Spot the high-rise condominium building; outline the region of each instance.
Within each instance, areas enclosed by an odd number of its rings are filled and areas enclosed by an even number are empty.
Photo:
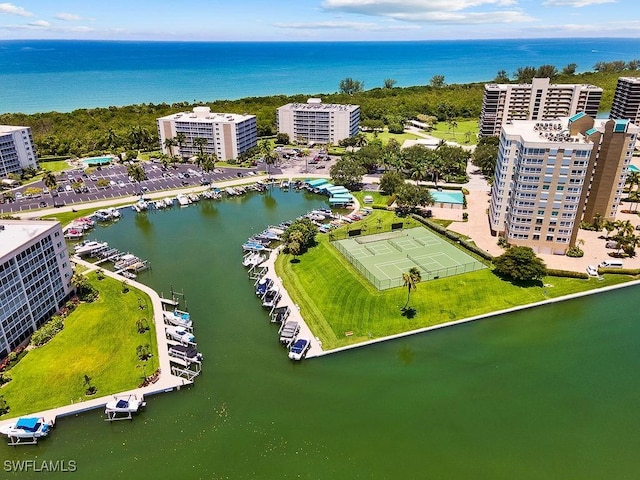
[[[34,146],[30,127],[0,125],[0,177],[5,177],[10,173],[19,173],[24,169],[30,167],[38,168],[38,161]]]
[[[178,154],[183,158],[189,158],[198,154],[202,151],[207,154],[215,154],[219,160],[235,159],[244,152],[257,145],[257,130],[256,117],[252,115],[243,115],[223,113],[212,113],[209,107],[194,107],[193,112],[178,113],[162,117],[157,119],[159,137],[163,153],[170,155]],[[169,148],[166,144],[166,139],[173,139],[175,145]],[[206,143],[201,146],[197,139],[205,139]]]
[[[72,271],[60,223],[49,221],[19,220],[0,220],[0,358],[7,356],[14,348],[18,346],[65,304],[72,291],[71,281]]]
[[[360,107],[356,105],[344,104],[323,104],[319,98],[309,98],[306,103],[291,103],[278,108],[277,115],[278,132],[288,134],[291,141],[295,141],[303,143],[336,144],[342,140],[356,135],[359,131]]]
[[[546,121],[583,112],[592,117],[596,117],[603,91],[600,87],[584,84],[551,84],[549,78],[534,78],[531,84],[486,84],[484,92],[480,123],[480,136],[490,136],[499,134],[502,126],[514,120],[527,120]]]
[[[610,118],[615,119],[625,119],[629,120],[637,125],[640,125],[640,77],[620,77],[617,84],[611,109]]]
[[[504,126],[501,133],[489,214],[492,233],[504,236],[510,244],[528,246],[541,253],[563,254],[576,240],[579,224],[582,220],[591,222],[597,214],[609,220],[615,217],[622,193],[635,142],[640,128],[626,120],[606,120],[596,121],[582,112],[572,116],[546,122],[530,121],[515,121]]]

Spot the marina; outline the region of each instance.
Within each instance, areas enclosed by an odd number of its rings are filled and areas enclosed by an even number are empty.
[[[254,478],[257,470],[266,477],[297,476],[301,466],[312,469],[317,478],[352,478],[354,472],[373,478],[395,478],[427,469],[436,478],[475,478],[490,480],[517,476],[526,480],[557,476],[557,470],[570,471],[582,479],[634,478],[638,425],[634,400],[640,393],[632,372],[638,367],[636,341],[640,329],[633,316],[635,287],[499,317],[328,356],[319,361],[291,362],[270,317],[255,294],[256,286],[241,263],[241,243],[257,231],[323,207],[326,198],[273,190],[278,209],[267,209],[261,195],[246,196],[246,203],[218,202],[214,218],[206,210],[207,202],[150,216],[154,228],[135,221],[140,215],[127,208],[120,220],[100,232],[100,240],[119,250],[138,252],[154,265],[143,281],[172,301],[167,285],[179,285],[189,295],[189,312],[194,321],[198,348],[208,363],[196,380],[196,388],[183,388],[168,395],[143,394],[148,406],[129,422],[105,426],[101,409],[112,396],[86,414],[57,415],[56,429],[37,448],[40,459],[78,458],[78,469],[98,479],[131,476],[182,476],[192,468],[209,477]],[[5,460],[33,459],[34,449],[0,446]],[[160,392],[171,387],[160,380],[147,388]],[[300,314],[293,301],[289,303],[291,320]],[[513,421],[527,434],[513,437]],[[458,445],[465,444],[465,462],[460,462]],[[235,227],[224,235],[219,234],[230,220]],[[495,458],[501,458],[502,475],[495,470]],[[304,432],[292,418],[304,418]],[[412,409],[397,399],[410,398]],[[202,249],[202,238],[208,239],[208,249]],[[171,371],[167,349],[166,371]],[[175,361],[171,366],[187,370]],[[300,338],[307,338],[301,325]]]

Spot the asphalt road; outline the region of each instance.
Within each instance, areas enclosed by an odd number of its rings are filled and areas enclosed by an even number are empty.
[[[145,170],[147,179],[139,183],[130,181],[126,172],[126,166],[117,164],[103,167],[87,177],[82,169],[69,170],[61,173],[58,177],[58,192],[45,194],[35,198],[24,198],[24,191],[29,187],[45,188],[41,181],[23,186],[13,191],[17,198],[14,202],[0,204],[0,213],[12,213],[56,206],[72,205],[82,203],[109,199],[147,193],[201,185],[203,181],[216,182],[236,179],[240,176],[250,176],[252,172],[264,170],[264,164],[252,169],[225,167],[219,168],[212,172],[205,173],[193,164],[180,164],[163,171],[162,165],[146,162],[142,163]],[[79,178],[84,182],[88,191],[84,193],[76,193],[71,188],[71,184]],[[111,182],[110,186],[99,188],[96,183],[101,179],[105,179]]]

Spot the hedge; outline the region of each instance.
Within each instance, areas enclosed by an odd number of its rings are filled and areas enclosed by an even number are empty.
[[[610,268],[600,268],[599,267],[598,272],[604,274],[604,273],[609,274],[617,274],[630,275],[634,276],[636,275],[640,275],[640,269],[632,269]]]
[[[549,276],[562,277],[582,279],[589,279],[589,275],[584,272],[578,272],[565,270],[547,269],[547,275]]]
[[[59,332],[64,328],[64,322],[62,316],[58,315],[54,315],[51,320],[47,322],[39,329],[32,335],[30,343],[37,347],[41,346],[45,344],[49,341]]]

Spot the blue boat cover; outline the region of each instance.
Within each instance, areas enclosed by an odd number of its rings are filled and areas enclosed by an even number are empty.
[[[36,430],[39,423],[40,419],[36,417],[25,417],[18,420],[16,424],[16,428],[27,430],[32,430],[30,431]]]
[[[123,408],[127,408],[129,404],[127,400],[122,399],[117,402],[116,407],[121,409]]]

